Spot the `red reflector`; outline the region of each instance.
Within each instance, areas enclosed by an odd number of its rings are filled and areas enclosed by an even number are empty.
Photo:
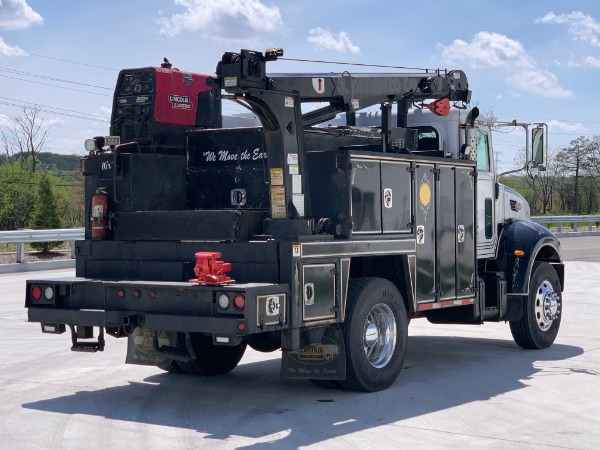
[[[245,305],[245,298],[243,295],[239,294],[234,296],[234,306],[239,310],[244,309]]]
[[[154,299],[156,296],[156,292],[154,291],[150,291],[149,295],[151,299]]]
[[[238,323],[237,327],[239,331],[244,331],[245,329],[245,324],[243,322],[239,322],[241,323]]]
[[[141,292],[139,290],[135,290],[134,293],[134,297],[139,298],[141,296]]]
[[[122,298],[123,297],[125,296],[125,291],[121,289],[120,291],[119,289],[118,296]]]
[[[38,286],[33,286],[30,291],[32,299],[35,300],[40,300],[42,295],[42,291],[40,287]]]

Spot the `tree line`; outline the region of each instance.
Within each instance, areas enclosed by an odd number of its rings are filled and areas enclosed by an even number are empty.
[[[501,181],[514,188],[526,198],[530,205],[532,215],[561,214],[587,215],[597,214],[600,210],[600,136],[589,137],[581,136],[571,141],[569,145],[561,149],[550,150],[545,172],[541,171],[538,177],[533,178],[525,176],[517,177],[506,177]]]
[[[23,107],[21,116],[13,118],[1,133],[0,144],[2,151],[0,158],[0,230],[13,230],[21,228],[48,229],[83,226],[84,202],[83,178],[79,170],[62,170],[57,167],[57,158],[42,152],[49,135],[48,129],[43,129],[43,122],[39,116],[40,110],[32,106]],[[31,246],[45,253],[60,243],[36,243]]]

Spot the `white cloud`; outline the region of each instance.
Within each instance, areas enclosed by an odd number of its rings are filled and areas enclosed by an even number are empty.
[[[20,48],[18,46],[14,46],[9,44],[5,42],[3,38],[0,35],[0,55],[5,56],[16,56],[23,55],[24,51]]]
[[[28,4],[26,0],[0,0],[0,29],[8,30],[23,29],[35,24],[41,24],[44,20],[42,16],[31,8]]]
[[[7,128],[11,125],[11,119],[7,116],[4,114],[0,113],[0,127]]]
[[[332,50],[341,53],[347,53],[360,54],[360,48],[352,43],[347,33],[343,31],[338,33],[337,38],[328,30],[318,27],[310,29],[307,41],[314,44],[315,48],[325,50]]]
[[[259,0],[173,0],[176,5],[183,7],[185,11],[179,14],[174,14],[169,17],[160,17],[154,20],[160,25],[160,33],[166,36],[173,37],[185,31],[200,32],[202,37],[223,41],[238,41],[256,37],[256,33],[271,33],[279,29],[283,23],[279,8],[275,6],[267,6]]]
[[[540,97],[551,98],[568,98],[572,97],[572,91],[562,88],[559,84],[558,78],[552,73],[546,70],[540,70],[524,69],[508,76],[507,81],[512,85],[521,91],[528,92]]]
[[[110,107],[100,107],[97,113],[95,114],[109,119],[110,119],[111,114],[111,110],[112,111]]]
[[[546,122],[548,126],[550,131],[562,132],[571,133],[582,133],[587,131],[586,127],[580,123],[570,124],[565,122],[561,122],[557,120],[551,120]]]
[[[583,60],[584,64],[590,67],[595,68],[600,68],[600,58],[592,57],[594,56],[588,56],[590,57],[585,57]]]
[[[557,15],[553,12],[549,12],[544,16],[535,20],[533,23],[566,25],[568,33],[574,41],[580,41],[595,47],[600,48],[600,22],[596,21],[592,16],[583,13],[579,11],[574,11],[570,13]]]
[[[438,48],[442,50],[442,56],[445,61],[452,63],[468,64],[474,68],[486,68],[503,67],[511,65],[516,65],[520,67],[533,67],[534,61],[526,52],[522,44],[518,41],[501,34],[483,31],[475,34],[470,43],[457,39],[450,45],[446,46],[442,44],[438,44]]]
[[[506,81],[513,87],[525,92],[544,97],[567,98],[572,96],[572,92],[561,87],[558,79],[552,72],[540,68],[533,57],[529,55],[521,42],[498,33],[483,31],[475,34],[470,43],[459,39],[449,45],[437,44],[442,53],[442,57],[447,63],[465,65],[479,69],[503,69],[506,74]]]
[[[62,125],[66,123],[64,119],[56,117],[48,119],[44,119],[44,125],[48,127],[50,127],[54,125]]]

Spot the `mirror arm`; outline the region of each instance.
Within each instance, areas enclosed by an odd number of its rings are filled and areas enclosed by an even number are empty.
[[[506,175],[514,173],[520,172],[527,169],[527,165],[524,166],[520,168],[507,171],[501,173],[496,175],[496,182],[499,182],[500,177]]]

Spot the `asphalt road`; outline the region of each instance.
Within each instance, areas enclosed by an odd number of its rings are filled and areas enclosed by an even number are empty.
[[[72,275],[72,270],[65,270],[0,276],[0,449],[64,449],[99,448],[153,449],[308,448],[331,449],[347,448],[498,449],[597,449],[600,441],[600,302],[597,293],[600,262],[570,261],[566,263],[566,286],[562,327],[555,345],[545,351],[524,351],[514,344],[506,323],[477,326],[430,325],[424,320],[411,321],[409,347],[404,369],[396,383],[386,391],[368,394],[318,389],[307,382],[279,379],[279,353],[265,354],[248,351],[239,366],[227,376],[207,378],[168,374],[154,367],[124,365],[126,341],[108,337],[106,352],[94,354],[71,353],[69,335],[42,335],[38,324],[27,323],[23,303],[24,281],[28,278]],[[564,242],[565,256],[573,249],[575,255],[596,254],[587,243]]]
[[[587,237],[566,237],[560,239],[561,247],[561,255],[565,261],[577,261],[600,262],[600,236],[591,236]]]

